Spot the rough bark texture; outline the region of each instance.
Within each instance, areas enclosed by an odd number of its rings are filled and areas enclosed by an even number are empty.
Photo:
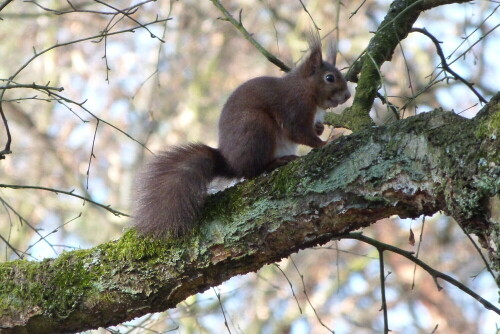
[[[413,217],[429,215],[441,210],[451,215],[470,232],[478,234],[498,273],[499,220],[498,213],[500,178],[500,93],[474,119],[469,120],[448,112],[437,110],[397,122],[389,126],[371,128],[336,141],[270,174],[243,183],[211,197],[199,228],[183,238],[152,240],[139,238],[132,229],[120,239],[91,249],[63,253],[60,257],[39,262],[15,261],[0,264],[0,333],[45,333],[72,332],[120,323],[144,314],[169,309],[191,295],[217,285],[233,276],[258,270],[262,266],[279,260],[301,249],[326,242],[336,236],[368,225],[388,216]]]

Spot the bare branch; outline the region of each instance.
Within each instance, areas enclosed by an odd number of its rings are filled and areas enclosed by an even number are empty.
[[[111,36],[121,34],[128,32],[134,32],[142,26],[133,26],[133,27],[112,32],[104,32],[100,34],[86,37],[75,40],[70,41],[53,45],[39,52],[35,52],[35,54],[24,63],[14,74],[9,77],[9,81],[15,80],[13,79],[18,76],[20,72],[24,70],[33,60],[45,53],[54,49],[86,41],[99,40],[106,36]],[[173,19],[171,18],[167,18],[163,19],[157,19],[151,22],[146,23],[143,26],[148,26],[154,24],[160,23]],[[3,91],[0,97],[1,99],[3,96]]]
[[[55,15],[61,15],[73,13],[85,13],[105,15],[113,15],[113,16],[117,14],[116,10],[112,12],[101,11],[95,10],[88,10],[76,7],[70,0],[65,1],[70,5],[59,9],[53,9],[46,7],[42,5],[36,1],[32,0],[27,0],[24,2],[32,3],[38,7],[49,13],[53,13]],[[125,8],[119,11],[127,12],[130,15],[136,13],[139,8],[143,5],[150,2],[154,2],[157,0],[145,0],[145,1],[137,3],[129,7]],[[82,5],[88,5],[93,3],[93,1]]]
[[[302,0],[299,0],[300,4],[302,5],[303,9],[309,17],[314,26],[314,28],[318,31],[322,29],[318,27],[318,26],[314,20],[312,16],[305,5]]]
[[[6,154],[10,154],[12,153],[10,149],[11,141],[12,140],[8,123],[7,119],[5,116],[3,108],[1,98],[0,100],[0,115],[1,117],[6,131],[7,139],[4,149],[0,152],[0,160],[4,159]]]
[[[36,228],[24,217],[8,203],[1,197],[0,196],[0,201],[4,207],[8,210],[13,212],[18,218],[21,223],[26,225],[30,229],[37,235],[39,236],[40,240],[44,240],[49,247],[51,248],[55,255],[59,255],[58,254],[53,245],[48,242],[45,238],[40,232],[39,229]],[[31,246],[30,247],[19,255],[20,258],[23,258]]]
[[[63,43],[58,43],[39,52],[35,51],[34,55],[30,58],[13,74],[7,79],[3,79],[3,81],[7,81],[7,85],[4,88],[0,88],[0,113],[8,136],[5,148],[0,153],[0,159],[4,158],[5,154],[9,154],[11,153],[10,149],[11,137],[8,126],[7,120],[1,107],[1,102],[7,89],[16,88],[32,88],[40,90],[45,90],[48,94],[57,96],[60,100],[76,104],[96,119],[101,121],[117,130],[144,147],[144,145],[122,130],[115,126],[99,118],[87,109],[82,106],[86,102],[78,103],[63,97],[55,93],[51,93],[52,87],[48,88],[43,86],[37,86],[33,83],[31,87],[17,86],[12,84],[13,80],[35,59],[45,53],[57,48],[86,41],[101,39],[105,37],[134,31],[142,27],[171,20],[171,18],[161,19],[157,19],[145,24],[113,32],[104,32],[100,34],[87,37]],[[62,90],[62,88],[54,88],[54,90]]]
[[[291,257],[290,258],[290,259],[299,276],[301,280],[303,291],[302,291],[305,296],[307,301],[309,305],[313,311],[317,319],[322,326],[331,333],[336,333],[326,325],[321,319],[314,306],[311,301],[307,292],[306,285],[304,281],[304,277],[302,273],[299,270],[297,266]]]
[[[439,41],[430,33],[424,28],[414,28],[409,32],[418,32],[425,35],[425,36],[429,37],[434,44],[439,57],[441,61],[441,65],[444,70],[452,75],[455,79],[460,81],[466,85],[479,99],[483,103],[487,103],[486,99],[474,88],[472,83],[469,82],[463,78],[450,68],[446,61],[446,59],[440,45],[441,42]]]
[[[450,3],[456,3],[469,2],[466,0],[458,0],[454,1],[446,0],[396,0],[391,3],[390,9],[367,47],[357,60],[350,67],[346,75],[346,80],[358,83],[352,106],[346,109],[341,117],[337,117],[336,123],[339,123],[355,132],[374,123],[369,116],[369,112],[372,106],[377,93],[381,78],[377,73],[384,62],[390,60],[395,49],[402,39],[406,38],[414,23],[422,12],[434,7]]]
[[[494,312],[500,315],[500,309],[495,306],[491,303],[460,282],[448,275],[436,270],[424,262],[413,255],[413,252],[406,251],[394,246],[386,244],[374,239],[365,236],[361,233],[351,233],[344,236],[340,236],[339,239],[353,239],[362,241],[375,247],[379,250],[390,251],[403,256],[416,264],[428,272],[434,279],[438,288],[441,288],[437,280],[439,278],[444,280],[458,288],[482,304],[485,308]]]
[[[302,309],[296,295],[291,282],[284,271],[283,271],[277,263],[274,263],[274,266],[279,270],[286,280],[287,281],[291,291],[300,313],[301,314],[303,313]]]
[[[104,2],[100,0],[93,0],[101,4],[113,9],[118,13],[120,13],[127,17],[134,22],[149,32],[152,38],[156,38],[157,39],[163,43],[165,43],[165,41],[153,33],[143,24],[131,16],[135,11],[133,11],[121,10]]]
[[[38,186],[18,185],[0,184],[0,188],[21,189],[29,189],[42,190],[52,192],[56,194],[60,194],[59,193],[78,198],[90,203],[91,203],[104,209],[119,217],[120,216],[131,217],[127,214],[111,208],[109,205],[104,205],[83,196],[74,193],[74,190],[68,191]]]
[[[4,90],[20,88],[25,88],[39,90],[43,90],[49,92],[52,90],[60,92],[64,90],[64,88],[62,87],[53,87],[46,85],[39,85],[34,83],[30,84],[22,84],[14,83],[12,80],[0,79],[0,81],[9,81],[12,83],[5,86],[0,86],[0,90]]]
[[[1,5],[0,3],[0,11],[2,11],[6,6],[10,4],[13,0],[8,0],[4,1]]]
[[[289,72],[290,68],[280,60],[269,52],[253,38],[252,34],[249,33],[242,24],[241,17],[242,11],[239,12],[239,21],[234,18],[221,3],[219,0],[210,0],[222,13],[224,16],[223,20],[230,22],[237,30],[241,32],[245,39],[246,39],[260,52],[272,63],[279,67],[283,72]]]
[[[474,33],[481,29],[486,21],[500,8],[500,4],[494,8],[485,18],[480,24],[478,24],[476,28],[471,31],[468,35],[464,37],[462,41],[450,54],[447,58],[450,59],[453,54],[471,37]],[[460,56],[456,58],[451,64],[455,61],[460,58]]]

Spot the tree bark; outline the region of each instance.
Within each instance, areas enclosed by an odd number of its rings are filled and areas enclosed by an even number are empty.
[[[370,128],[335,141],[269,174],[247,181],[209,198],[200,226],[193,233],[182,238],[151,240],[138,237],[133,230],[127,231],[121,239],[86,250],[67,252],[57,258],[36,262],[20,260],[0,264],[0,333],[48,333],[71,332],[112,325],[149,313],[171,308],[189,296],[217,285],[231,277],[257,270],[267,264],[275,262],[301,249],[324,243],[343,234],[369,225],[382,218],[396,215],[415,218],[441,211],[453,216],[466,231],[478,235],[482,245],[488,252],[495,271],[499,270],[498,248],[499,244],[500,134],[500,94],[497,94],[473,120],[465,119],[451,112],[436,110],[396,122],[388,126]]]

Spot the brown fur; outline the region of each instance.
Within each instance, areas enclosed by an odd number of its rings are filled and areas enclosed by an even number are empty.
[[[207,184],[215,174],[222,175],[228,174],[226,168],[225,161],[218,151],[203,144],[190,144],[185,146],[176,147],[169,151],[162,152],[149,161],[140,172],[136,180],[136,201],[133,214],[135,226],[141,233],[159,237],[170,231],[174,235],[182,234],[192,228],[194,223],[198,217],[205,201]]]
[[[223,108],[219,123],[219,149],[214,149],[202,144],[193,144],[176,148],[162,153],[151,160],[137,178],[137,194],[138,200],[133,213],[135,224],[140,233],[157,236],[182,234],[194,227],[205,202],[207,184],[216,176],[230,176],[250,178],[283,165],[297,157],[293,154],[283,154],[277,157],[277,152],[290,143],[301,144],[318,148],[326,143],[317,136],[324,130],[322,124],[314,122],[318,106],[325,109],[345,102],[350,96],[345,80],[339,71],[330,63],[322,61],[320,38],[312,36],[309,41],[310,54],[302,64],[284,77],[259,77],[245,82],[232,93]]]

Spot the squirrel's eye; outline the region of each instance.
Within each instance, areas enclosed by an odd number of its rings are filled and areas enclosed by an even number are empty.
[[[333,83],[335,80],[335,76],[332,74],[326,74],[324,78],[326,82]]]

